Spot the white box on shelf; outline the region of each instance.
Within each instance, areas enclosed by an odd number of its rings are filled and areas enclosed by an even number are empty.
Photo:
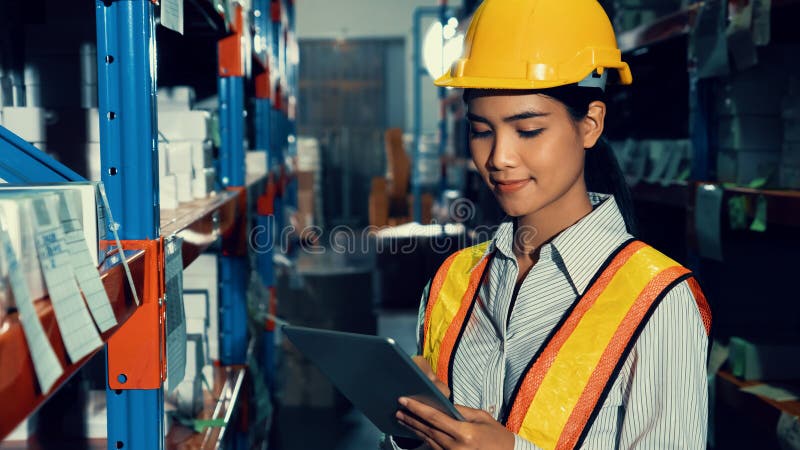
[[[219,340],[218,315],[218,260],[216,254],[202,254],[185,269],[183,278],[184,284],[184,291],[202,291],[208,293],[208,308],[209,314],[208,337],[209,355],[212,361],[219,360],[218,338]]]
[[[160,177],[159,182],[160,208],[169,210],[173,210],[177,209],[179,205],[178,196],[177,178],[173,175],[164,175]]]
[[[94,143],[100,143],[100,125],[99,110],[96,108],[87,108],[86,111],[86,138],[87,142]]]
[[[195,170],[193,179],[192,180],[192,194],[195,199],[203,199],[208,197],[213,192],[216,173],[215,168],[206,168],[199,171]]]
[[[268,166],[268,152],[265,150],[252,150],[247,152],[246,153],[246,170],[247,174],[259,176],[266,174]]]
[[[167,165],[169,172],[174,174],[183,173],[192,173],[192,151],[193,143],[186,141],[170,141],[166,146],[166,153]]]
[[[166,175],[171,173],[170,167],[168,163],[169,144],[163,141],[159,141],[158,146],[158,152],[159,176],[162,177]]]
[[[13,132],[27,142],[35,142],[40,143],[46,141],[45,124],[45,110],[41,108],[35,107],[6,106],[0,109],[0,114],[3,118],[0,122],[6,128]]]
[[[85,144],[87,159],[87,170],[89,179],[93,181],[101,181],[102,175],[100,148],[100,142],[88,142]]]
[[[737,151],[756,151],[779,152],[782,144],[783,128],[783,122],[779,116],[739,116],[720,116],[719,121],[719,144],[720,148]]]
[[[191,202],[195,198],[192,194],[192,173],[175,173],[174,175],[176,179],[177,187],[177,194],[179,203]]]
[[[209,116],[208,112],[199,110],[192,110],[188,111],[169,111],[159,112],[158,117],[158,129],[168,141],[194,140],[203,141],[209,138]]]
[[[213,167],[213,143],[209,140],[204,141],[191,141],[192,148],[191,153],[191,165],[196,172],[206,168]]]
[[[778,168],[781,156],[780,152],[749,151],[721,149],[718,153],[717,166],[717,177],[720,182],[732,182],[741,185],[746,185],[759,178],[767,178],[777,176]]]

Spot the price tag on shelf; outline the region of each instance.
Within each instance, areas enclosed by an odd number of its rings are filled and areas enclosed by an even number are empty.
[[[165,277],[166,299],[167,367],[167,391],[171,392],[184,379],[186,364],[186,351],[187,336],[185,312],[183,298],[183,273],[182,238],[174,237],[165,242]]]
[[[184,7],[183,0],[161,0],[161,25],[167,28],[184,35]]]
[[[70,262],[79,286],[82,291],[94,320],[101,332],[105,332],[118,324],[106,291],[88,248],[84,236],[84,232],[76,210],[80,200],[74,191],[59,192],[60,197],[59,210],[59,216],[65,236],[65,241],[71,258]]]
[[[54,195],[33,197],[32,204],[31,219],[34,224],[36,245],[42,271],[61,334],[69,357],[73,363],[78,361],[102,345],[102,341],[87,309],[77,285],[70,261],[71,257],[65,241],[64,233],[58,221],[58,196]]]
[[[8,234],[6,228],[4,217],[0,213],[0,256],[8,270],[8,279],[15,301],[19,317],[41,391],[44,394],[48,393],[58,379],[63,373],[63,369],[52,347],[39,319],[22,272]]]

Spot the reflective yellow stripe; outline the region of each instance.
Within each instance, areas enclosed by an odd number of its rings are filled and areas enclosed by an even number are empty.
[[[441,343],[447,331],[460,307],[461,300],[469,284],[470,275],[473,269],[485,254],[490,242],[489,241],[461,250],[455,257],[449,269],[446,274],[437,274],[437,276],[446,276],[438,298],[428,300],[435,302],[426,324],[427,331],[423,349],[423,355],[435,371],[437,366],[441,349]]]
[[[565,342],[546,374],[528,410],[519,432],[520,436],[533,442],[545,449],[554,449],[569,418],[607,346],[621,322],[646,285],[660,272],[678,264],[650,247],[644,247],[633,255],[627,263],[620,268]]]

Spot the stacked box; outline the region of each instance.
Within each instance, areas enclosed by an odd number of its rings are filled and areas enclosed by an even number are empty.
[[[787,86],[787,78],[783,71],[777,70],[772,64],[761,64],[750,69],[732,74],[719,82],[715,94],[715,108],[717,112],[718,142],[717,177],[719,181],[747,185],[758,179],[766,178],[770,183],[778,178],[782,144],[784,136],[784,123],[781,117],[781,99],[785,94]]]
[[[793,189],[800,189],[800,79],[793,79],[790,83],[789,93],[785,97],[782,106],[782,112],[784,139],[780,164],[780,181],[781,187]]]

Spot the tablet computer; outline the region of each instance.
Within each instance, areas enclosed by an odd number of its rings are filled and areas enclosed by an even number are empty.
[[[351,403],[362,412],[383,432],[394,436],[414,438],[414,434],[398,423],[395,414],[399,408],[398,399],[404,396],[418,400],[458,420],[464,420],[454,406],[403,351],[389,338],[291,326],[284,326],[283,330],[293,344],[321,370]]]

